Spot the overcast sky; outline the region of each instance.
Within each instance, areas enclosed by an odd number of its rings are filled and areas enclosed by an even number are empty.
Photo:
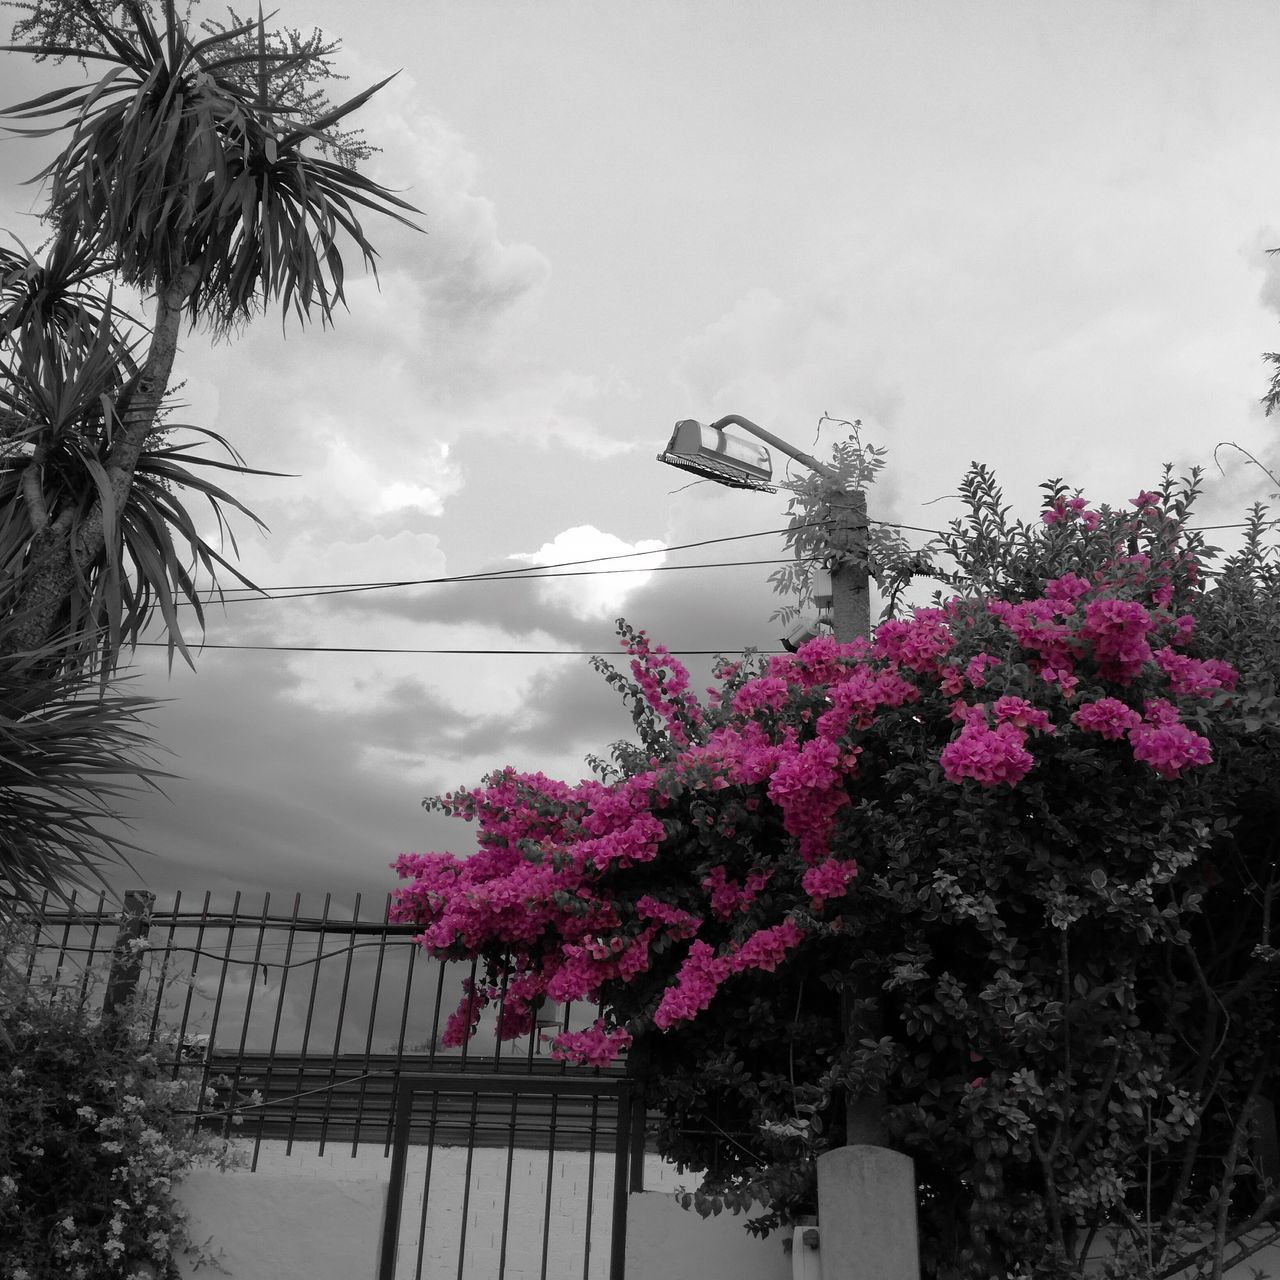
[[[666,2],[279,0],[281,19],[342,36],[353,88],[401,71],[359,118],[380,151],[370,170],[421,208],[425,235],[370,217],[367,228],[381,249],[380,280],[352,278],[349,309],[329,332],[260,321],[231,344],[190,333],[179,361],[188,418],[225,434],[254,466],[290,474],[235,485],[271,531],[239,526],[242,569],[264,588],[452,576],[642,550],[656,553],[633,575],[425,586],[328,598],[232,604],[210,615],[209,644],[463,650],[402,655],[206,649],[193,671],[141,654],[138,686],[168,700],[153,722],[175,780],[135,809],[142,878],[164,898],[169,891],[382,898],[398,852],[470,848],[470,830],[421,811],[420,799],[508,763],[573,779],[629,722],[583,656],[529,656],[528,650],[610,650],[619,612],[676,650],[777,646],[766,564],[681,570],[678,566],[778,558],[778,536],[665,552],[684,544],[781,528],[785,498],[703,485],[654,461],[676,419],[739,412],[820,455],[819,417],[862,418],[870,440],[891,449],[888,475],[870,495],[871,517],[935,529],[960,511],[951,495],[971,459],[995,465],[1016,510],[1034,515],[1039,480],[1062,475],[1096,500],[1119,503],[1158,480],[1162,461],[1210,468],[1203,522],[1232,520],[1269,485],[1236,454],[1213,467],[1214,444],[1228,439],[1276,463],[1278,428],[1257,406],[1267,378],[1259,353],[1279,347],[1280,276],[1264,250],[1280,243],[1280,7],[1268,3],[947,3],[719,0]],[[0,145],[0,225],[34,242],[31,144]],[[75,72],[5,58],[0,71],[8,101],[59,83]]]

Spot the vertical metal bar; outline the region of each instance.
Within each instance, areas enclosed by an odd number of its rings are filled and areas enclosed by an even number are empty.
[[[361,894],[357,893],[354,901],[353,916],[347,931],[348,943],[341,993],[336,1018],[333,1047],[329,1071],[329,1086],[325,1093],[319,1149],[319,1154],[323,1155],[328,1132],[333,1098],[337,1086],[342,1033],[354,954],[354,947],[361,903]]]
[[[511,1102],[509,1119],[507,1157],[504,1187],[498,1275],[497,1280],[504,1280],[510,1213],[511,1191],[519,1100],[519,1092],[513,1088],[511,1092]]]
[[[97,906],[92,916],[93,921],[88,940],[88,948],[84,963],[79,996],[79,1001],[82,1005],[87,1000],[94,967],[98,938],[105,916],[105,896],[100,893]]]
[[[271,893],[266,892],[258,925],[257,939],[250,971],[241,1031],[228,1106],[235,1107],[239,1094],[243,1071],[249,1023],[251,1016],[258,972],[261,964],[261,956]],[[260,1134],[262,1114],[259,1110],[258,1117],[258,1126]],[[228,1115],[228,1122],[233,1118]]]
[[[615,1142],[613,1194],[609,1268],[609,1280],[624,1280],[626,1245],[627,1213],[629,1188],[627,1175],[631,1148],[632,1086],[628,1080],[619,1082],[617,1101],[617,1129]]]
[[[174,1078],[177,1079],[182,1063],[183,1054],[186,1049],[190,1011],[194,994],[197,969],[201,955],[210,903],[210,892],[206,890],[203,901],[200,919],[197,929],[190,970],[186,978],[187,989],[182,1016],[178,1032],[179,1060],[175,1065]],[[208,1084],[209,1066],[209,1054],[207,1050],[202,1057],[202,1081],[197,1110],[202,1111],[205,1105],[205,1088]]]
[[[405,1051],[405,1045],[413,979],[420,948],[411,944],[407,950],[408,957],[401,1014],[392,1079],[394,1083],[400,1081]],[[389,1149],[391,1141],[391,1129],[389,1124],[384,1147],[384,1157]]]
[[[425,1167],[417,1249],[414,1275],[416,1280],[421,1280],[426,1241],[426,1227],[430,1197],[430,1191],[435,1147],[436,1127],[438,1119],[440,1095],[438,1091],[432,1091],[432,1105],[428,1132],[427,1155]]]
[[[25,978],[28,985],[30,984],[38,956],[41,949],[41,937],[44,931],[45,922],[47,915],[50,894],[47,889],[43,894],[39,905],[32,914],[32,939]]]
[[[264,1104],[271,1102],[271,1090],[288,979],[291,972],[292,953],[296,935],[301,901],[301,893],[295,892],[292,914],[288,922],[288,930],[283,961],[280,967],[281,974],[263,1087]],[[269,1112],[265,1106],[260,1113],[251,1161],[251,1171],[256,1171],[267,1119]]]
[[[548,1280],[547,1271],[550,1236],[550,1227],[554,1165],[556,1150],[555,1139],[559,1097],[554,1092],[551,1096],[551,1106],[549,1119],[547,1168],[542,1231],[542,1243],[541,1260],[539,1276],[541,1280]]]
[[[501,1070],[502,1047],[503,1043],[502,1028],[505,1015],[505,1008],[509,978],[505,962],[500,977],[495,1023],[493,1064],[491,1069],[496,1072]]]
[[[241,895],[240,891],[236,890],[229,919],[226,925],[226,941],[224,946],[211,1026],[208,1050],[210,1061],[213,1057],[218,1034],[222,1003],[225,990],[236,926],[238,922],[238,911]],[[231,1124],[231,1116],[228,1104],[224,1103],[222,1109],[225,1113],[223,1119],[223,1138],[230,1136]]]
[[[645,1110],[643,1084],[637,1081],[631,1092],[629,1124],[631,1142],[629,1188],[630,1192],[642,1192],[644,1187],[645,1141]]]
[[[599,1096],[593,1094],[588,1148],[589,1152],[588,1163],[586,1206],[586,1218],[584,1236],[583,1271],[583,1280],[589,1280],[589,1273],[594,1202],[596,1146],[598,1133],[599,1109]]]
[[[64,964],[69,953],[70,939],[73,917],[76,910],[76,903],[77,891],[73,889],[67,902],[67,911],[64,918],[62,937],[59,947],[51,985],[51,997],[56,990],[60,982]]]
[[[471,1185],[471,1177],[474,1157],[477,1122],[479,1093],[472,1091],[471,1111],[468,1130],[467,1154],[463,1184],[462,1217],[456,1280],[463,1280]]]
[[[309,1039],[319,978],[320,967],[324,949],[324,941],[332,894],[326,893],[324,901],[317,946],[316,959],[312,967],[312,976],[303,1033],[303,1040],[299,1058],[295,1095],[302,1093],[308,1055]],[[298,1120],[301,1097],[295,1096],[292,1104],[286,1148],[286,1155],[291,1154]]]
[[[448,963],[438,960],[434,962],[437,968],[437,981],[428,1055],[430,1069],[435,1070],[437,1051],[440,1039],[440,1023],[442,1011],[443,992]]]
[[[154,1044],[159,1035],[159,1026],[165,991],[167,987],[169,967],[171,963],[177,925],[177,915],[181,899],[181,890],[177,890],[168,914],[168,925],[159,972],[157,976],[157,990],[147,1037],[148,1044]],[[153,912],[153,926],[157,917]]]
[[[368,1023],[358,1096],[352,1144],[352,1157],[357,1154],[365,1106],[368,1079],[371,1069],[373,1040],[376,1026],[382,971],[388,944],[388,931],[391,897],[389,893],[385,899],[382,917],[382,927],[369,1009]]]
[[[398,1082],[394,1098],[394,1131],[392,1161],[380,1253],[378,1280],[395,1280],[396,1258],[407,1158],[407,1153],[413,1096],[412,1082],[402,1080]]]
[[[634,1083],[630,1093],[631,1114],[628,1121],[631,1132],[631,1151],[629,1187],[632,1192],[644,1191],[645,1125],[645,1078],[647,1071],[649,1047],[642,1034],[633,1041],[626,1062],[626,1077]]]
[[[470,967],[470,1000],[478,999],[477,988],[478,960],[472,959]],[[465,1071],[467,1066],[469,1049],[471,1038],[468,1025],[468,1033],[464,1038],[461,1048],[461,1061],[460,1070]],[[472,1006],[468,1004],[467,1009],[469,1023]]]

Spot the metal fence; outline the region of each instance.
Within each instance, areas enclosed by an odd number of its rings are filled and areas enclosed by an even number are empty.
[[[101,896],[46,900],[17,917],[8,948],[32,984],[75,990],[85,1000],[101,997],[108,1012],[130,1000],[147,1039],[171,1046],[174,1072],[198,1076],[213,1092],[200,1103],[203,1122],[252,1140],[253,1168],[263,1139],[326,1143],[377,1144],[390,1153],[396,1084],[404,1074],[520,1074],[544,1078],[611,1075],[551,1060],[547,1043],[557,1030],[585,1027],[598,1015],[594,1006],[551,1006],[528,1034],[502,1043],[495,1037],[501,997],[485,1010],[474,1038],[458,1050],[442,1048],[442,1027],[463,996],[465,981],[477,981],[476,965],[434,962],[413,940],[418,927],[389,922],[390,894],[369,911],[358,894],[346,910],[326,894],[318,911],[304,912],[300,893],[283,912],[273,908],[270,894],[249,907],[238,892],[228,905],[175,895],[170,905],[158,907],[149,894],[131,893],[120,911]],[[606,1097],[588,1122],[564,1116],[553,1134],[547,1109],[522,1112],[517,1145],[585,1150],[617,1124],[616,1107]],[[429,1126],[434,1141],[506,1145],[508,1134],[468,1123],[446,1103]],[[414,1141],[427,1139],[421,1127],[410,1132]]]

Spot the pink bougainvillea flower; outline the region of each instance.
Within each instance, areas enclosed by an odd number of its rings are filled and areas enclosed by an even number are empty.
[[[1006,723],[993,728],[972,722],[964,725],[957,736],[943,748],[940,759],[944,774],[949,780],[957,782],[969,777],[988,787],[1004,784],[1015,786],[1034,765],[1034,758],[1025,748],[1026,734],[1014,725]]]
[[[1211,745],[1208,740],[1182,724],[1142,724],[1129,731],[1129,738],[1135,759],[1147,764],[1162,777],[1176,779],[1186,767],[1208,765],[1212,760]]]
[[[597,1020],[592,1027],[580,1032],[562,1032],[555,1036],[552,1042],[551,1055],[552,1059],[568,1061],[591,1067],[605,1067],[614,1062],[620,1053],[631,1045],[633,1036],[623,1028],[607,1029],[602,1020]]]
[[[857,874],[857,865],[855,861],[830,858],[809,868],[802,877],[802,887],[809,896],[811,905],[815,911],[820,909],[826,900],[842,898],[851,882]]]
[[[1142,722],[1141,715],[1119,699],[1104,697],[1093,702],[1082,704],[1072,717],[1073,722],[1084,730],[1097,733],[1108,740],[1119,740],[1125,737],[1129,730]]]

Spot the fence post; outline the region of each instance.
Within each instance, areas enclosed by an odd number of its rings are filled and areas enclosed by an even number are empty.
[[[104,1021],[113,1020],[134,994],[141,968],[143,946],[137,945],[147,938],[156,894],[145,890],[130,890],[125,892],[124,901],[113,949],[102,1013]]]
[[[642,1033],[636,1037],[629,1048],[625,1066],[626,1076],[631,1085],[629,1106],[630,1117],[629,1192],[642,1192],[644,1188],[645,1128],[646,1110],[645,1105],[646,1077],[648,1073],[649,1044]]]

